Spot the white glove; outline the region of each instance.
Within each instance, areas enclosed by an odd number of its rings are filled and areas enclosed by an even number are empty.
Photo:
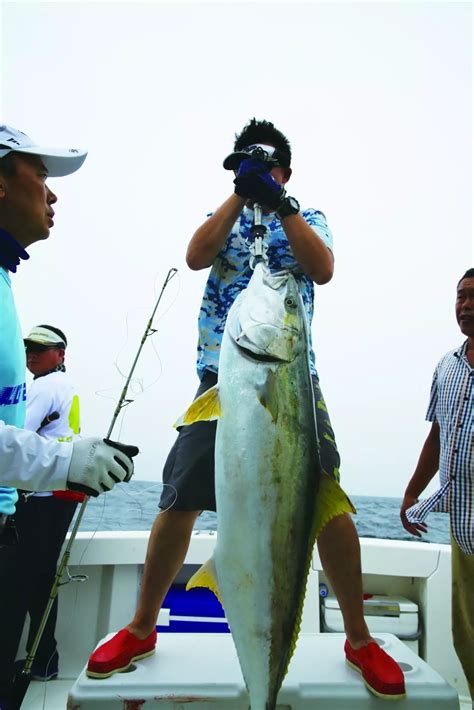
[[[106,439],[92,437],[73,442],[73,450],[67,478],[67,489],[78,491],[94,497],[105,491],[109,491],[117,482],[128,482],[133,474],[134,465],[131,457],[138,455],[139,450],[136,446],[126,445]]]

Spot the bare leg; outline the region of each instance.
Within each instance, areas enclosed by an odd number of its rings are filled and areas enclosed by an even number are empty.
[[[318,549],[323,568],[329,580],[339,602],[344,622],[345,631],[349,642],[354,649],[358,649],[373,640],[367,627],[363,614],[363,595],[361,569],[361,560],[359,539],[353,522],[349,514],[343,514],[332,519],[323,530],[318,540]]]
[[[184,562],[188,548],[194,523],[200,511],[177,511],[169,510],[158,515],[153,525],[149,540],[142,581],[138,606],[133,620],[126,628],[140,639],[146,638],[155,628],[157,617],[165,596],[175,577]]]

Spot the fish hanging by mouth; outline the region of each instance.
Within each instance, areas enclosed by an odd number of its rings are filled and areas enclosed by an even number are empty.
[[[197,421],[217,419],[215,451],[215,475],[218,535],[213,557],[190,579],[188,587],[207,587],[213,590],[224,607],[249,695],[251,710],[273,710],[298,638],[307,579],[316,537],[331,517],[355,510],[337,482],[321,469],[309,355],[307,319],[295,276],[288,272],[271,274],[264,262],[258,262],[247,288],[238,295],[228,314],[221,347],[217,385],[195,400],[175,426],[185,426]]]

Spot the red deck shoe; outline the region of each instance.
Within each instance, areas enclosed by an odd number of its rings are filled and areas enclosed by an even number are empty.
[[[346,658],[346,662],[361,674],[366,685],[370,691],[379,697],[386,699],[401,699],[405,697],[405,685],[403,673],[396,661],[389,656],[377,643],[373,642],[358,649],[353,649],[347,640],[344,647]]]
[[[122,629],[111,639],[98,647],[90,656],[86,672],[88,677],[97,678],[105,678],[109,677],[115,673],[123,671],[129,668],[132,662],[150,656],[155,652],[157,634],[155,629],[142,641],[126,629]]]

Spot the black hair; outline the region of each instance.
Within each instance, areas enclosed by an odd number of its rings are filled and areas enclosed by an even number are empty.
[[[234,151],[238,151],[253,144],[258,143],[268,144],[274,147],[278,150],[285,156],[287,163],[285,167],[289,167],[291,160],[291,149],[290,142],[282,132],[275,128],[274,124],[265,120],[258,120],[254,118],[247,123],[239,134],[235,134]]]
[[[474,278],[474,268],[469,268],[464,274],[459,281],[457,285],[458,287],[462,280],[463,280],[466,278]]]
[[[57,328],[47,324],[40,324],[38,327],[46,328],[52,331],[57,334],[64,344],[64,346],[67,346],[67,339],[63,331]]]
[[[14,156],[14,151],[11,151],[2,158],[0,160],[0,172],[7,176],[11,176],[16,174],[16,164]]]

